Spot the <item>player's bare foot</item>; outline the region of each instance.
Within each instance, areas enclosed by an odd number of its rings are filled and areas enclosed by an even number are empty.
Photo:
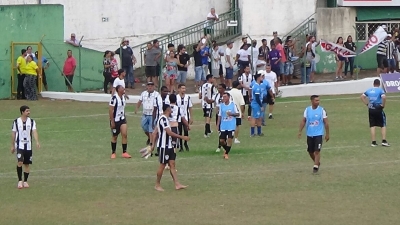
[[[184,189],[188,187],[187,185],[182,185],[180,184],[175,186],[176,190],[179,190]]]
[[[155,190],[162,192],[165,190],[160,186],[155,186],[155,188],[154,186]]]

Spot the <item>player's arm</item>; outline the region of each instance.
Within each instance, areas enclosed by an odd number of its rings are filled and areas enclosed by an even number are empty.
[[[366,93],[363,93],[360,97],[361,101],[366,105],[368,106],[368,99]]]
[[[300,138],[302,134],[302,132],[305,126],[306,122],[306,118],[304,117],[303,117],[300,123],[299,128],[298,137]]]
[[[193,115],[192,110],[192,106],[190,106],[189,109],[189,113],[190,117],[189,122],[191,124],[193,124],[193,118],[192,120]]]
[[[137,103],[135,111],[135,114],[137,114],[138,109],[140,109],[142,102],[142,100],[139,100]]]
[[[329,141],[330,132],[329,131],[329,123],[327,115],[325,110],[323,110],[323,120],[325,128],[325,140],[326,142]]]
[[[32,133],[33,133],[33,136],[36,142],[37,148],[40,148],[39,138],[38,133],[36,128],[36,124],[35,126]]]
[[[268,93],[271,97],[273,101],[274,99],[274,97],[271,86],[268,90]]]
[[[17,132],[13,130],[12,132],[11,139],[11,153],[13,154],[15,151],[15,144],[16,134]]]
[[[165,127],[164,129],[168,136],[169,136],[181,139],[187,141],[188,141],[191,139],[187,136],[182,136],[175,133],[171,131],[170,127]]]
[[[111,105],[109,107],[109,118],[111,122],[111,128],[115,128],[115,122],[113,117],[114,109],[115,106]]]
[[[382,108],[385,108],[386,102],[386,95],[384,94],[381,95],[382,101]]]

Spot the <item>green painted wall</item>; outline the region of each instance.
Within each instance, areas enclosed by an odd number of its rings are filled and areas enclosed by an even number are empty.
[[[79,70],[77,70],[73,85],[76,91],[94,89],[98,89],[102,87],[102,63],[103,53],[88,49],[74,47],[64,43],[64,10],[62,5],[18,5],[14,6],[0,6],[0,20],[2,24],[2,32],[0,40],[0,68],[2,68],[0,74],[0,99],[11,98],[11,67],[16,65],[16,60],[20,53],[21,49],[26,48],[26,45],[18,46],[14,48],[15,59],[11,59],[11,42],[39,42],[44,34],[45,36],[42,42],[45,48],[43,48],[43,54],[50,62],[50,67],[46,72],[48,82],[49,90],[54,91],[66,91],[64,80],[56,64],[62,69],[67,50],[71,49],[78,63],[81,62],[81,78],[79,75]],[[37,50],[37,46],[33,46],[33,51]],[[82,54],[79,58],[79,50]],[[81,79],[81,86],[79,81]]]
[[[317,72],[320,73],[330,73],[335,72],[336,68],[336,64],[335,55],[331,53],[323,52],[322,52],[320,48],[317,48],[317,53],[320,57],[320,61],[317,64]],[[377,65],[376,58],[376,48],[378,47],[374,47],[374,48],[363,54],[359,56],[357,56],[355,60],[356,60],[355,64],[356,64],[363,69],[376,69]],[[360,42],[357,44],[357,48],[360,49],[365,45],[365,42]]]

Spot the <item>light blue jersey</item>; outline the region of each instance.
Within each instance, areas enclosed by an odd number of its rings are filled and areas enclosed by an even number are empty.
[[[257,100],[257,95],[258,95],[260,99],[259,99],[262,104],[262,89],[261,85],[255,82],[251,84],[252,92],[252,98],[251,105],[259,105],[259,102]],[[261,108],[261,105],[260,106]]]
[[[304,113],[304,117],[306,120],[306,135],[310,137],[321,136],[325,134],[325,125],[323,120],[328,117],[327,116],[326,112],[323,107],[319,106],[315,109],[313,109],[311,105],[305,109]]]
[[[42,66],[46,65],[48,61],[43,55],[42,58]],[[35,56],[34,60],[38,65],[38,60]]]
[[[263,97],[267,96],[269,88],[270,90],[271,88],[271,87],[268,81],[264,79],[259,85],[260,85],[261,91],[261,99],[263,99]],[[257,81],[253,80],[250,86],[251,89],[256,83],[256,82]]]
[[[225,103],[221,103],[219,106],[219,112],[218,116],[222,117],[221,118],[220,125],[220,131],[234,131],[236,128],[236,117],[232,116],[228,116],[227,112],[235,113],[233,114],[237,114],[240,112],[232,100],[227,106]]]
[[[385,94],[384,90],[382,88],[378,87],[374,87],[369,89],[363,94],[369,99],[369,106],[370,108],[374,108],[377,106],[382,105],[382,96],[386,95]]]

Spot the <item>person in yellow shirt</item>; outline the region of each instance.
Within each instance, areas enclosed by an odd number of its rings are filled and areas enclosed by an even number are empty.
[[[25,58],[27,54],[25,49],[23,49],[21,50],[21,54],[17,59],[17,69],[18,73],[17,78],[18,83],[17,88],[17,99],[26,99],[24,87],[23,83],[24,83],[25,76],[26,72],[25,73],[26,64],[26,60]]]
[[[24,81],[25,94],[28,101],[29,100],[37,100],[36,87],[36,82],[38,74],[40,77],[40,72],[39,68],[35,62],[33,60],[32,55],[28,55],[26,59],[27,59],[27,61],[25,69],[26,74]]]

